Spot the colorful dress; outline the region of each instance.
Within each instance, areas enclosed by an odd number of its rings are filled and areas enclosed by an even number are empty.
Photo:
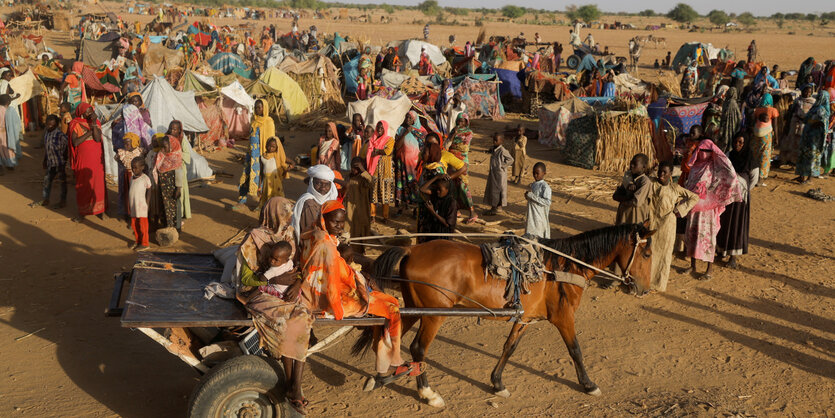
[[[685,232],[685,244],[688,256],[693,258],[712,263],[715,255],[717,242],[717,235],[720,228],[720,216],[728,204],[743,200],[742,189],[732,164],[725,154],[708,139],[701,141],[696,151],[691,156],[689,162],[691,169],[685,187],[692,192],[698,195],[700,199],[689,215]]]
[[[282,241],[289,242],[293,248],[293,255],[296,251],[294,231],[291,222],[293,204],[289,200],[279,197],[269,200],[263,207],[261,213],[261,227],[252,230],[242,243],[238,255],[239,276],[242,292],[253,292],[242,294],[247,311],[252,315],[253,322],[261,337],[261,343],[274,358],[279,359],[284,356],[300,361],[305,361],[310,333],[314,319],[312,314],[300,299],[296,302],[286,302],[270,294],[256,290],[255,286],[264,285],[268,283],[259,281],[254,273],[267,263],[272,245]]]
[[[815,104],[806,115],[804,127],[801,142],[799,159],[795,171],[797,175],[808,177],[818,177],[821,173],[822,150],[825,144],[825,140],[828,127],[827,125],[830,118],[830,100],[829,93],[825,91],[821,91]]]
[[[388,365],[399,365],[403,363],[400,353],[401,323],[398,300],[387,294],[371,290],[365,279],[354,265],[349,265],[337,250],[338,239],[327,232],[323,216],[328,212],[345,208],[336,201],[329,201],[322,205],[320,220],[310,234],[305,237],[301,259],[303,283],[302,290],[302,298],[309,311],[320,311],[331,315],[337,320],[349,317],[361,317],[367,314],[387,319],[383,337],[377,343],[375,348],[378,358],[378,370],[380,365],[380,356],[388,360],[382,373],[388,369]]]
[[[394,148],[395,142],[394,138],[386,134],[381,137],[374,137],[369,139],[366,160],[369,174],[374,178],[374,182],[372,190],[372,203],[388,205],[395,203],[395,184],[392,155]],[[384,155],[372,156],[373,152],[378,149],[385,151]],[[388,123],[385,121],[380,121],[384,126],[385,131],[388,132]]]
[[[260,157],[264,154],[267,140],[275,135],[275,128],[274,123],[271,117],[267,115],[268,103],[263,99],[259,99],[262,103],[265,115],[260,116],[253,114],[253,120],[251,124],[249,151],[245,156],[244,165],[244,170],[239,182],[239,203],[246,203],[247,196],[256,194],[259,189],[261,169]]]
[[[790,118],[786,135],[780,140],[780,162],[786,163],[796,164],[799,156],[801,140],[805,124],[805,117],[815,102],[815,98],[811,97],[805,98],[800,96],[794,103],[790,109]]]
[[[330,135],[330,139],[326,136],[320,137],[318,145],[318,164],[325,165],[337,172],[340,168],[339,138],[335,123],[329,122],[327,125],[328,132]]]
[[[91,138],[78,145],[74,145],[74,140],[91,130],[89,123],[83,116],[90,105],[86,103],[81,103],[76,110],[76,118],[69,124],[69,143],[72,166],[76,180],[76,199],[80,216],[103,214],[106,208],[106,200],[105,177],[103,159],[103,150],[102,143],[96,141]],[[100,122],[96,119],[96,123],[100,128]]]
[[[421,126],[419,119],[415,111],[408,112],[413,116],[415,122],[410,126],[402,126],[398,128],[397,135],[403,137],[403,142],[397,153],[394,163],[395,173],[395,201],[398,206],[410,203],[415,203],[418,201],[417,192],[417,179],[416,174],[420,151],[423,147],[427,130]]]
[[[760,176],[764,179],[768,177],[770,170],[772,151],[772,143],[774,134],[772,120],[779,116],[779,112],[773,107],[773,100],[771,94],[765,92],[760,103],[760,107],[755,110],[753,116],[756,123],[754,128],[750,146],[752,151],[752,156],[754,160],[760,168]],[[763,123],[758,120],[760,114],[767,114],[770,121]]]
[[[179,140],[174,137],[169,135],[170,152],[168,154],[163,150],[157,153],[154,168],[154,173],[155,183],[159,185],[165,222],[165,227],[178,227],[180,219],[177,208],[178,202],[174,195],[177,187],[181,185],[177,175],[183,164],[183,154]]]
[[[469,159],[468,159],[470,144],[473,137],[473,133],[469,127],[469,120],[466,115],[460,114],[456,121],[456,125],[461,118],[466,121],[466,127],[462,128],[456,126],[447,141],[448,151],[456,157],[464,162],[467,167],[469,166]],[[460,182],[460,188],[461,192],[457,196],[460,208],[469,209],[473,207],[472,198],[469,188],[469,176],[466,174],[459,177],[456,181],[456,183]]]

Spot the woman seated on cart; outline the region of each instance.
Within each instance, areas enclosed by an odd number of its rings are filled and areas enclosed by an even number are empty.
[[[310,310],[329,314],[338,320],[348,317],[361,317],[368,315],[386,318],[385,327],[375,327],[373,345],[376,356],[376,376],[371,382],[381,386],[406,373],[416,372],[417,364],[404,363],[400,355],[401,323],[398,300],[392,296],[374,289],[359,271],[361,266],[348,263],[339,252],[337,236],[342,234],[346,220],[346,210],[342,204],[335,200],[324,202],[321,209],[321,216],[314,228],[301,236],[303,250],[301,260],[303,281],[302,296]]]
[[[240,297],[251,314],[263,344],[273,356],[282,360],[289,385],[286,396],[291,406],[302,414],[306,413],[307,401],[302,394],[301,381],[314,316],[312,312],[326,313],[339,320],[345,317],[361,317],[367,314],[386,318],[386,327],[375,327],[374,342],[377,375],[372,381],[376,384],[385,384],[394,378],[414,371],[417,365],[404,363],[400,355],[401,326],[398,302],[394,297],[371,289],[362,275],[341,256],[337,249],[338,241],[336,237],[342,233],[346,218],[346,212],[342,204],[334,200],[325,202],[322,206],[320,218],[314,228],[301,236],[304,251],[301,255],[301,278],[296,270],[266,281],[258,272],[269,262],[271,249],[276,242],[289,241],[295,253],[294,232],[291,224],[292,204],[286,198],[274,197],[267,202],[261,212],[261,227],[252,230],[241,246],[239,258],[242,289],[269,284],[289,285],[282,299],[256,289]]]
[[[238,256],[239,272],[241,284],[239,298],[251,314],[262,344],[276,359],[280,358],[283,364],[288,385],[286,395],[292,406],[303,413],[305,403],[301,389],[301,379],[314,317],[311,312],[299,297],[302,284],[296,269],[268,280],[261,274],[269,265],[273,247],[280,242],[285,241],[291,244],[291,260],[296,254],[295,236],[291,221],[293,206],[292,202],[282,197],[273,197],[262,208],[260,219],[261,226],[251,231],[242,244]],[[262,291],[258,287],[269,285],[287,285],[283,299]]]

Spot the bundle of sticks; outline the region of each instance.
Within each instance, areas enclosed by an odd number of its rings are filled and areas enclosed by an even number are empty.
[[[598,171],[606,171],[623,172],[629,168],[630,161],[635,154],[642,153],[646,154],[652,162],[655,156],[651,133],[650,121],[647,117],[624,113],[612,116],[598,116],[598,128],[599,136],[597,142],[595,159]]]

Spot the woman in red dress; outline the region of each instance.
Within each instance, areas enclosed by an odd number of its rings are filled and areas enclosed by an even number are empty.
[[[101,126],[91,105],[87,103],[81,103],[76,110],[76,117],[69,123],[69,145],[71,156],[71,164],[76,180],[76,199],[79,212],[79,216],[72,220],[80,222],[88,215],[102,215],[106,210],[105,177],[103,158],[102,135]]]

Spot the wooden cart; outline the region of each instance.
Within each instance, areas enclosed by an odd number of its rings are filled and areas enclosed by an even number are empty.
[[[239,416],[266,417],[299,416],[284,398],[285,389],[284,374],[281,364],[260,349],[253,324],[245,309],[237,301],[216,297],[204,298],[204,289],[207,284],[220,281],[223,267],[212,254],[178,253],[148,253],[139,254],[131,272],[116,274],[113,292],[105,315],[121,318],[121,326],[142,332],[203,375],[189,398],[188,417],[216,417]],[[322,350],[358,326],[384,325],[384,319],[377,317],[336,319],[317,318],[314,325],[317,330],[329,328],[331,332],[308,349],[308,356]],[[438,309],[434,308],[400,308],[401,316],[489,316],[484,310],[467,308]],[[205,347],[232,347],[232,350],[220,351],[222,362],[216,359],[217,351],[203,358],[200,353]],[[521,315],[521,311],[510,309],[492,310],[495,315],[512,317]]]

